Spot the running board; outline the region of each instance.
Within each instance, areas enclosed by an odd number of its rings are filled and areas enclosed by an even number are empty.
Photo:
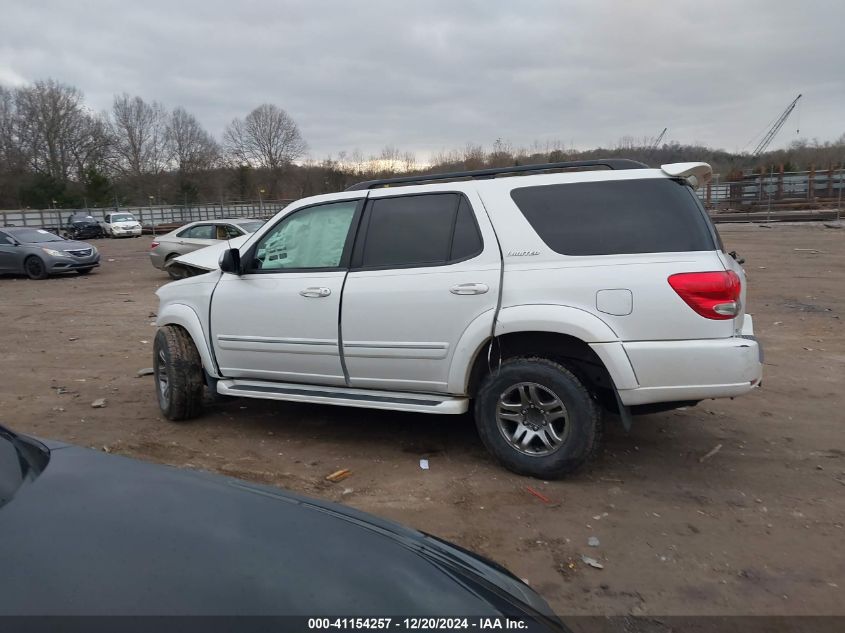
[[[223,395],[289,401],[336,405],[363,408],[438,414],[462,414],[468,410],[468,398],[438,395],[323,386],[316,386],[299,384],[237,379],[222,379],[217,382],[217,392]]]

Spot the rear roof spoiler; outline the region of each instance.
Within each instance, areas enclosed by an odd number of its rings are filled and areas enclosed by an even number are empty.
[[[695,189],[707,185],[710,181],[712,177],[712,169],[709,164],[702,162],[687,162],[685,163],[674,163],[661,165],[661,170],[668,175],[674,178],[680,178],[684,179]]]

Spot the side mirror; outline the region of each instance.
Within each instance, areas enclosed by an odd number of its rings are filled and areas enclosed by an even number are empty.
[[[242,275],[241,267],[240,250],[233,248],[231,248],[224,251],[221,255],[218,262],[220,270],[225,273],[229,273],[238,275]]]

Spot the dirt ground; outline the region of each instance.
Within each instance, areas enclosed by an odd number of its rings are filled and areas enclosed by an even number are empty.
[[[159,417],[151,376],[136,377],[137,370],[150,366],[157,299],[152,292],[168,280],[147,261],[148,238],[98,241],[103,267],[88,277],[73,276],[40,281],[9,277],[0,278],[0,421],[20,431],[185,468],[204,469],[275,485],[354,506],[444,537],[497,560],[531,583],[562,614],[713,614],[845,614],[845,336],[845,232],[816,225],[733,225],[720,227],[727,246],[744,256],[750,281],[749,308],[766,354],[763,388],[738,400],[706,401],[685,410],[637,418],[630,435],[609,417],[605,445],[597,461],[584,473],[562,482],[543,482],[513,475],[496,466],[485,453],[469,417],[431,416],[246,400],[214,405],[199,419],[180,425]],[[337,484],[325,481],[326,475],[344,467],[353,475]],[[602,570],[583,565],[581,554],[601,560]],[[419,458],[428,458],[431,470],[420,470]],[[106,398],[105,409],[90,406],[98,398]],[[528,486],[549,499],[549,504],[528,492]],[[587,539],[595,536],[601,545],[589,548]]]

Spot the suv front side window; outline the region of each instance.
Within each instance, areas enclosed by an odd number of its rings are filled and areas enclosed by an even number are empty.
[[[255,248],[249,272],[294,269],[339,268],[353,218],[359,201],[345,201],[305,208],[288,216],[261,238]]]

